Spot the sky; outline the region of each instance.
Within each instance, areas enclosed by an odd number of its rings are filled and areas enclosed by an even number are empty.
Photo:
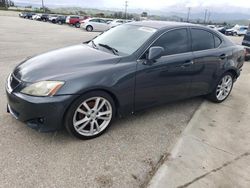
[[[190,7],[195,8],[214,7],[230,7],[230,6],[242,8],[249,8],[250,10],[250,0],[128,0],[128,7],[132,9],[146,9],[159,10],[170,7],[175,6]],[[47,4],[57,6],[76,6],[92,8],[120,8],[124,7],[125,3],[125,0],[91,0],[93,1],[87,0],[44,0],[45,5]],[[19,3],[23,3],[40,4],[42,0],[14,0],[14,2]]]

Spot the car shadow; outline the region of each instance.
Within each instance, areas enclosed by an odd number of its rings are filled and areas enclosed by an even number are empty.
[[[188,122],[196,110],[200,105],[204,99],[203,97],[197,97],[193,98],[169,103],[155,107],[150,108],[139,112],[133,115],[129,115],[125,117],[115,119],[110,127],[101,137],[107,136],[113,137],[117,137],[116,133],[117,134],[124,132],[130,133],[129,131],[133,132],[135,128],[140,129],[148,129],[144,127],[148,125],[150,126],[154,126],[154,124],[157,124],[157,121],[164,121],[167,126],[174,126],[178,125],[185,126]],[[65,128],[61,130],[53,133],[52,140],[57,141],[62,140],[71,142],[72,141],[81,141],[75,138],[69,134]],[[97,137],[93,140],[98,139]],[[90,141],[92,140],[87,140]]]

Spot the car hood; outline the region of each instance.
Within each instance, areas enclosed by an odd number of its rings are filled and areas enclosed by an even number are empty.
[[[107,64],[111,66],[116,63],[120,60],[120,56],[118,56],[95,49],[85,44],[81,44],[60,49],[48,52],[28,59],[23,62],[16,67],[14,71],[14,76],[22,81],[27,82],[35,82],[45,80],[49,80],[62,79],[67,78],[67,75],[72,75],[76,74],[92,73],[96,71],[99,71],[107,66]]]

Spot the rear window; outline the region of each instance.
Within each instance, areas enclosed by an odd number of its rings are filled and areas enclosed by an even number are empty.
[[[217,48],[221,45],[222,41],[220,37],[216,35],[211,33],[208,31],[201,29],[191,29],[192,41],[192,50],[195,51],[199,51],[206,50],[210,49]]]
[[[192,47],[193,51],[199,51],[204,50],[211,49],[215,47],[213,34],[210,33],[210,32],[200,29],[191,29],[192,39]]]
[[[222,42],[220,38],[214,35],[215,48],[218,48]]]

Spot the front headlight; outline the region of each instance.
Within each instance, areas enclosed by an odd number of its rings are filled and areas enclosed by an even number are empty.
[[[60,81],[41,81],[36,83],[35,83],[28,86],[21,90],[21,93],[30,95],[35,96],[51,96],[55,95],[58,90],[63,86],[64,82]]]

